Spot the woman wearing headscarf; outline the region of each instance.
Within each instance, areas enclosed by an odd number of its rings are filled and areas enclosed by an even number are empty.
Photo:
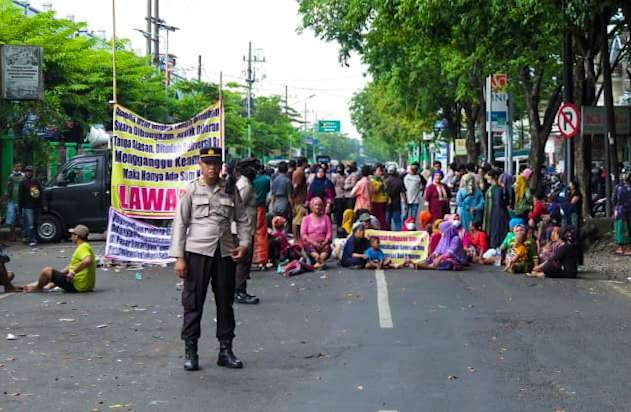
[[[518,217],[526,219],[533,206],[532,195],[528,183],[533,171],[529,168],[526,168],[516,179],[514,186],[514,206],[511,212],[511,217]]]
[[[494,169],[487,173],[487,179],[490,185],[485,194],[485,204],[483,222],[484,231],[487,233],[489,246],[491,248],[498,248],[508,230],[508,206],[510,203],[510,198],[505,188],[501,186],[498,178],[500,174],[498,170]]]
[[[343,214],[341,227],[344,232],[345,237],[350,235],[352,230],[353,223],[355,219],[355,212],[351,209],[346,209]]]
[[[318,166],[315,177],[309,186],[307,194],[307,202],[310,202],[314,198],[318,197],[325,202],[325,213],[330,214],[332,205],[335,198],[335,187],[331,180],[326,177],[326,173],[324,168]]]
[[[420,227],[419,225],[419,230],[424,230],[431,231],[431,227],[428,225],[430,225],[432,220],[432,216],[430,212],[426,210],[424,210],[420,212],[419,217]]]
[[[458,221],[446,221],[440,224],[441,238],[436,248],[426,261],[416,265],[417,268],[422,269],[455,270],[461,270],[466,261],[466,256],[461,239],[458,233],[461,223]]]
[[[429,247],[429,255],[431,255],[434,251],[438,245],[442,236],[442,234],[440,230],[440,226],[443,222],[443,220],[441,219],[436,219],[433,224],[432,229],[430,236]]]
[[[484,197],[478,185],[475,184],[475,177],[471,173],[463,177],[464,183],[457,192],[456,197],[457,212],[460,217],[463,226],[466,231],[468,231],[472,222],[481,221],[485,203]]]
[[[450,189],[442,183],[443,173],[442,171],[435,171],[433,174],[433,183],[426,188],[425,195],[425,199],[428,205],[428,209],[434,220],[441,218],[450,212],[450,208],[449,203],[451,195]]]
[[[613,195],[613,204],[615,208],[615,240],[618,247],[615,252],[617,254],[631,255],[631,251],[628,246],[631,242],[631,173],[625,178],[623,183],[619,184],[616,188]]]
[[[544,277],[559,278],[577,278],[578,257],[576,243],[576,230],[571,226],[567,226],[562,229],[560,237],[562,242],[552,257],[538,266],[534,267],[530,276],[542,278]]]
[[[309,204],[311,213],[303,219],[301,226],[301,238],[304,249],[307,253],[315,262],[315,267],[323,267],[331,252],[332,230],[331,220],[324,212],[324,205],[322,200],[318,197],[313,197]]]
[[[342,254],[341,263],[342,267],[364,267],[368,261],[368,257],[364,253],[370,246],[369,241],[365,236],[365,228],[361,223],[357,222],[352,226],[352,235],[347,240]]]

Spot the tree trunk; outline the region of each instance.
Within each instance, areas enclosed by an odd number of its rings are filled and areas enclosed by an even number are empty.
[[[577,54],[578,60],[575,66],[575,100],[578,106],[590,106],[595,104],[596,96],[596,81],[595,58],[598,50],[599,16],[591,20],[590,27],[585,28],[584,33],[576,34],[574,43],[577,48]],[[592,136],[579,133],[575,138],[575,166],[576,176],[583,193],[582,206],[582,216],[591,216],[592,206],[591,168],[592,162]]]
[[[540,183],[542,175],[542,170],[545,159],[545,145],[549,136],[555,116],[561,104],[561,84],[558,85],[549,97],[544,114],[543,122],[539,113],[539,105],[543,75],[543,69],[538,69],[533,77],[530,67],[524,67],[521,74],[522,82],[525,92],[525,97],[528,116],[530,124],[531,144],[531,149],[529,159],[530,166],[533,170],[533,174],[530,180],[530,187],[535,190]]]
[[[607,136],[605,136],[605,149],[608,154],[606,165],[607,169],[607,183],[606,187],[607,205],[607,212],[609,217],[611,212],[609,203],[611,195],[611,174],[617,176],[617,156],[615,144],[610,145],[609,136],[615,142],[616,136],[615,117],[613,97],[610,60],[609,59],[609,48],[607,32],[607,27],[609,20],[609,13],[603,12],[601,23],[602,27],[601,40],[601,61],[603,77],[604,101],[606,110]]]
[[[486,113],[486,102],[484,90],[481,83],[477,86],[478,94],[479,108],[478,115],[478,123],[480,135],[480,143],[481,151],[486,159],[488,151],[487,148],[487,138],[488,134],[487,130]]]
[[[476,104],[467,103],[462,105],[465,112],[465,117],[467,133],[466,137],[467,159],[468,162],[477,162],[478,157],[479,153],[478,147],[475,140],[475,134],[476,124],[478,120],[478,113],[480,109],[480,106]]]

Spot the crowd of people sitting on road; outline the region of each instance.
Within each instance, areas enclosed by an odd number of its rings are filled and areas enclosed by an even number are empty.
[[[253,265],[262,269],[274,269],[288,276],[325,267],[335,259],[342,267],[380,269],[407,267],[416,269],[461,270],[470,265],[501,265],[506,272],[526,274],[535,277],[576,277],[582,254],[578,234],[581,218],[581,191],[576,183],[571,184],[565,193],[548,195],[542,190],[531,190],[530,181],[533,171],[527,167],[515,177],[488,165],[451,165],[445,173],[439,161],[421,170],[419,163],[412,163],[403,174],[393,166],[375,165],[337,164],[333,167],[326,163],[309,165],[304,157],[295,161],[280,162],[274,171],[254,161],[256,173],[244,179],[238,163],[227,166],[223,172],[251,185],[256,198],[258,224],[254,236]],[[380,238],[372,231],[427,232],[428,250],[426,259],[389,259],[380,244]],[[618,196],[631,197],[621,188]]]

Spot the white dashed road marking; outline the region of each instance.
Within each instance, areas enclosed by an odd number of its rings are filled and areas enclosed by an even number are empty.
[[[377,298],[379,317],[380,328],[393,328],[393,324],[389,302],[388,292],[388,288],[384,272],[383,270],[376,270],[375,274],[376,278],[377,290]]]

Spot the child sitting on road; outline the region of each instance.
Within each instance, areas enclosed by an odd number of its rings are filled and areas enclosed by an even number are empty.
[[[380,240],[377,236],[373,236],[369,238],[370,243],[370,247],[365,252],[366,257],[367,255],[368,260],[365,267],[369,269],[381,269],[391,267],[391,261],[385,258],[385,254],[380,248]]]

